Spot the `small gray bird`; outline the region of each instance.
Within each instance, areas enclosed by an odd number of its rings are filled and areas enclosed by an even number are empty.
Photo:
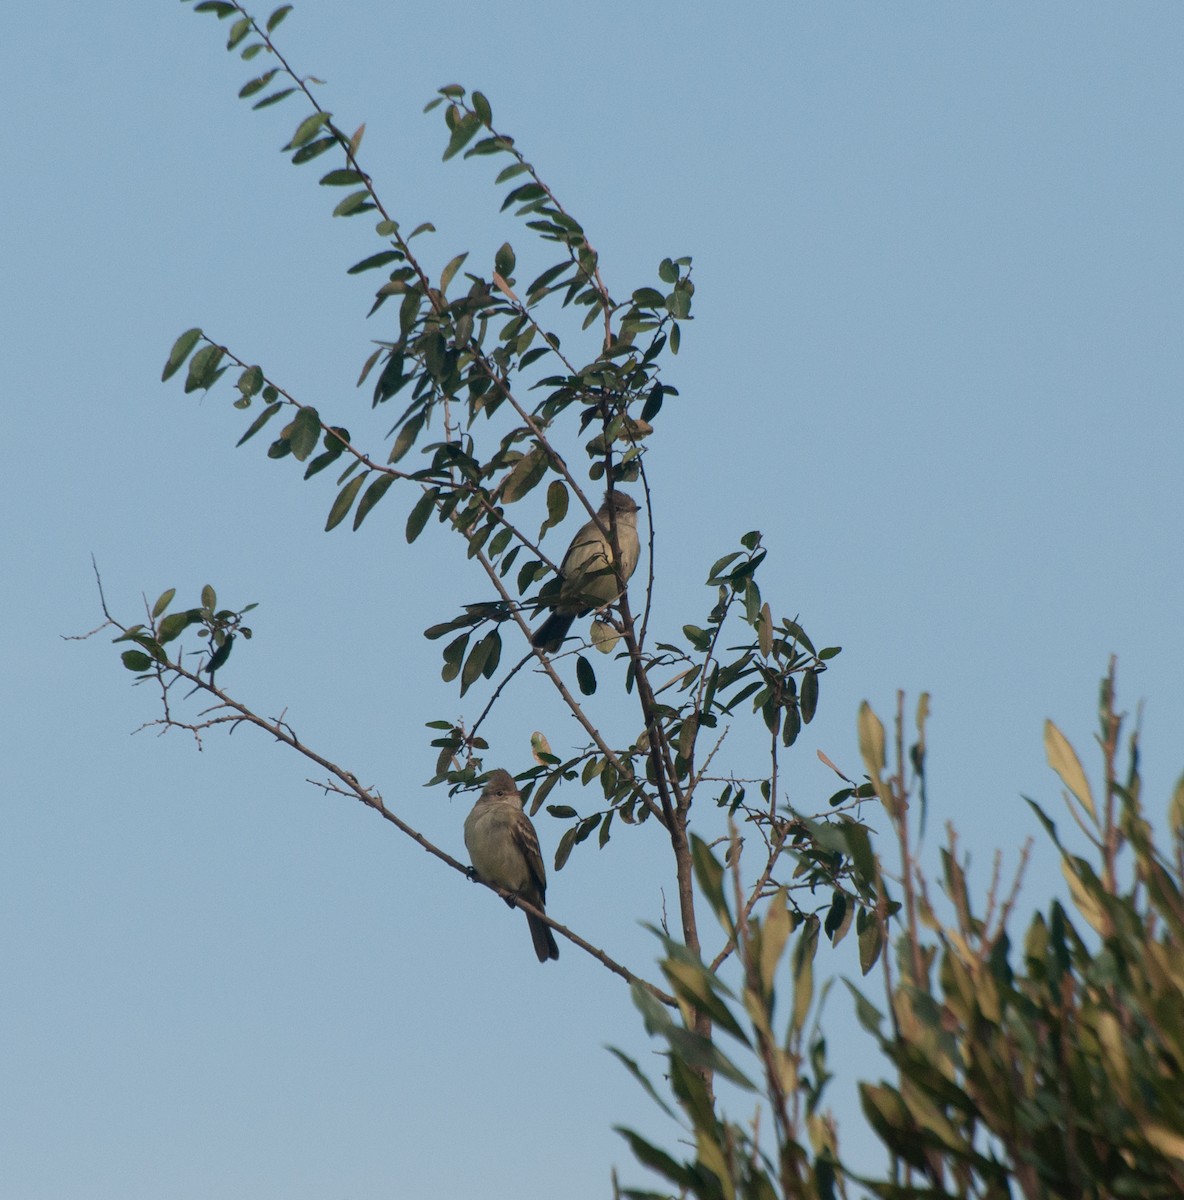
[[[509,771],[498,769],[493,772],[464,824],[464,839],[473,867],[480,879],[514,893],[543,912],[546,888],[545,869],[535,828],[523,809],[522,798]],[[541,963],[559,957],[559,950],[550,927],[528,911],[526,915],[536,955]],[[513,900],[506,901],[513,908]]]
[[[552,652],[559,648],[576,618],[613,603],[619,598],[623,587],[635,570],[641,553],[637,525],[638,504],[628,494],[615,490],[608,493],[597,515],[605,533],[591,520],[583,525],[572,540],[560,567],[561,582],[556,596],[551,602],[553,611],[531,637],[532,646]],[[613,548],[605,534],[613,528],[614,517],[617,544],[620,554],[617,571],[613,569]]]

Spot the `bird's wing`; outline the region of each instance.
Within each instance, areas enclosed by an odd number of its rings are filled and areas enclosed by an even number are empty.
[[[523,814],[521,820],[515,822],[513,836],[516,843],[522,854],[532,881],[537,888],[540,904],[545,899],[546,881],[545,867],[535,829],[530,819]]]

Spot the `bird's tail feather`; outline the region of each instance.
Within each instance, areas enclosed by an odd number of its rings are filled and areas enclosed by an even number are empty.
[[[552,612],[535,632],[532,637],[531,642],[534,647],[551,651],[557,650],[565,639],[574,621],[574,615],[556,612]]]
[[[548,925],[528,912],[527,917],[534,948],[539,961],[544,963],[550,959],[559,959],[559,950],[551,929]]]

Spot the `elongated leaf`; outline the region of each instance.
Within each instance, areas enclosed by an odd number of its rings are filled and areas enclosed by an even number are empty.
[[[252,424],[237,442],[235,447],[240,446],[257,433],[283,406],[282,402],[277,402],[269,405],[261,411]]]
[[[382,473],[375,478],[362,496],[353,519],[353,531],[357,530],[366,516],[382,497],[394,481],[394,476]]]
[[[425,492],[413,508],[407,520],[405,535],[408,543],[412,543],[418,538],[434,508],[439,492],[439,488],[432,488]]]
[[[504,481],[501,494],[503,501],[508,504],[520,499],[536,486],[546,473],[548,459],[541,447],[536,446],[514,465]]]
[[[285,149],[296,149],[312,140],[325,122],[329,120],[330,114],[323,112],[316,112],[303,119],[297,128],[291,140]]]
[[[252,107],[255,110],[260,110],[277,103],[283,100],[298,90],[294,87],[287,87],[274,92],[255,103]]]
[[[597,682],[594,670],[588,659],[581,654],[576,661],[576,667],[577,683],[582,694],[588,696],[593,695],[597,687]]]
[[[160,595],[153,607],[151,615],[153,619],[157,618],[168,608],[176,594],[176,588],[170,588]]]
[[[178,337],[170,352],[161,376],[163,382],[176,373],[202,337],[202,332],[200,328],[191,328]]]
[[[1047,759],[1050,766],[1060,777],[1068,790],[1079,802],[1096,825],[1097,815],[1089,783],[1076,752],[1062,733],[1050,719],[1045,721],[1044,741]]]
[[[325,448],[323,452],[310,462],[304,473],[304,478],[308,479],[334,462],[344,451],[349,441],[349,431],[342,427],[335,427],[325,434]]]
[[[439,289],[442,294],[446,292],[449,285],[462,264],[468,256],[467,250],[455,256],[445,267],[442,272]]]
[[[342,521],[348,513],[359,491],[369,472],[365,472],[354,477],[341,489],[330,510],[325,527],[326,532],[330,531]]]
[[[361,212],[370,210],[375,207],[371,199],[369,191],[365,189],[361,189],[347,196],[337,204],[332,213],[333,217],[339,217],[355,215]]]
[[[819,684],[817,671],[811,668],[805,671],[802,678],[799,702],[802,721],[807,724],[813,719],[817,708]]]

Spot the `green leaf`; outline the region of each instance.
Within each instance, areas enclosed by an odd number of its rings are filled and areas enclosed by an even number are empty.
[[[523,497],[541,481],[547,470],[548,458],[542,448],[536,445],[513,466],[503,483],[501,490],[501,498],[507,504],[513,503]]]
[[[531,283],[527,289],[527,294],[532,297],[538,292],[545,288],[567,270],[572,264],[568,261],[563,261],[547,269]]]
[[[232,27],[228,39],[226,49],[231,50],[244,40],[251,31],[253,23],[249,17],[241,17]]]
[[[818,701],[818,672],[812,668],[805,671],[802,678],[799,701],[802,721],[807,724],[814,718]]]
[[[506,241],[495,254],[495,269],[500,276],[507,279],[511,276],[516,264],[516,256],[510,244]]]
[[[168,607],[177,593],[175,588],[170,588],[160,595],[152,609],[151,615],[154,620],[162,614]]]
[[[408,543],[412,543],[418,538],[434,508],[439,492],[439,488],[432,488],[425,491],[410,513],[407,521],[405,535]]]
[[[498,174],[495,180],[495,185],[500,184],[518,175],[527,172],[530,168],[526,163],[516,162],[506,167]]]
[[[299,461],[305,461],[319,443],[321,432],[320,418],[315,408],[306,406],[299,409],[287,433],[287,440],[292,454]]]
[[[330,113],[318,111],[305,118],[298,126],[291,140],[284,149],[296,149],[311,141],[320,129],[330,118]]]
[[[396,463],[402,458],[414,443],[424,424],[429,410],[425,409],[417,413],[404,424],[397,437],[388,458],[388,463]]]
[[[257,102],[252,106],[253,110],[259,110],[277,103],[296,92],[298,88],[292,87],[286,87],[265,97]]]
[[[461,683],[460,694],[463,696],[471,685],[483,674],[487,658],[493,648],[486,637],[481,639],[473,649],[465,662],[461,675]]]
[[[448,145],[443,154],[443,160],[446,161],[454,156],[468,143],[481,127],[480,118],[471,113],[463,116],[457,123],[453,131]]]
[[[201,609],[191,609],[183,612],[172,613],[162,619],[158,628],[158,642],[163,645],[173,640],[183,632],[188,626],[201,621]]]
[[[217,607],[217,600],[216,591],[212,585],[206,584],[201,591],[201,602],[203,607],[213,612]]]
[[[169,379],[181,366],[202,337],[202,332],[200,328],[193,328],[180,335],[174,344],[170,352],[161,376],[162,381]]]
[[[583,695],[590,696],[594,694],[597,687],[597,683],[594,670],[589,660],[585,656],[581,655],[576,658],[576,673],[578,686]]]
[[[340,168],[329,171],[318,182],[323,186],[348,186],[365,183],[365,176],[355,169]]]
[[[451,682],[459,673],[465,650],[471,635],[467,632],[460,635],[443,650],[442,655],[444,662],[441,674],[444,682]]]
[[[492,127],[492,118],[490,105],[486,97],[480,91],[474,91],[470,97],[473,108],[481,122],[487,127]]]
[[[325,434],[325,450],[308,464],[304,474],[306,480],[333,463],[346,449],[350,435],[348,430],[342,427],[334,427]]]
[[[149,655],[137,650],[126,650],[121,655],[122,664],[129,670],[138,673],[143,673],[151,668],[153,660]]]
[[[647,308],[662,308],[665,304],[665,295],[654,288],[644,287],[635,290],[632,296],[632,300],[638,307]]]
[[[208,390],[219,376],[218,366],[225,352],[222,347],[210,344],[205,346],[191,357],[184,390],[187,394],[197,390]]]
[[[240,446],[257,433],[283,406],[282,402],[277,402],[269,405],[261,411],[252,424],[237,442],[235,447]]]
[[[341,489],[330,510],[325,527],[326,532],[330,531],[343,520],[348,513],[359,491],[369,472],[365,472],[354,477]]]
[[[442,294],[446,292],[449,285],[462,264],[468,256],[468,251],[459,254],[449,261],[442,271],[439,289]]]
[[[252,366],[245,369],[241,374],[235,386],[242,394],[243,400],[235,403],[237,408],[241,402],[242,407],[246,407],[250,398],[257,394],[262,388],[265,382],[261,368],[257,366]]]
[[[858,947],[861,973],[866,976],[874,966],[879,957],[883,947],[883,931],[875,914],[861,908],[857,913],[856,922]]]
[[[379,267],[403,257],[402,253],[392,250],[377,253],[356,263],[347,270],[347,274],[355,275],[371,269]]]
[[[293,6],[290,4],[286,4],[273,11],[269,17],[266,24],[266,29],[269,34],[274,31],[292,10]]]
[[[371,210],[375,207],[371,199],[370,192],[366,189],[362,189],[347,196],[337,204],[332,213],[332,217],[341,217],[355,215],[360,212]]]
[[[569,506],[569,493],[564,481],[555,479],[548,486],[546,499],[547,507],[547,517],[540,529],[540,539],[545,531],[560,524],[566,517]]]
[[[563,833],[557,846],[554,861],[554,869],[558,872],[562,869],[576,843],[576,835],[578,826],[572,826]]]
[[[353,531],[357,530],[368,513],[379,501],[394,481],[395,476],[383,473],[375,478],[362,496],[353,520]]]

